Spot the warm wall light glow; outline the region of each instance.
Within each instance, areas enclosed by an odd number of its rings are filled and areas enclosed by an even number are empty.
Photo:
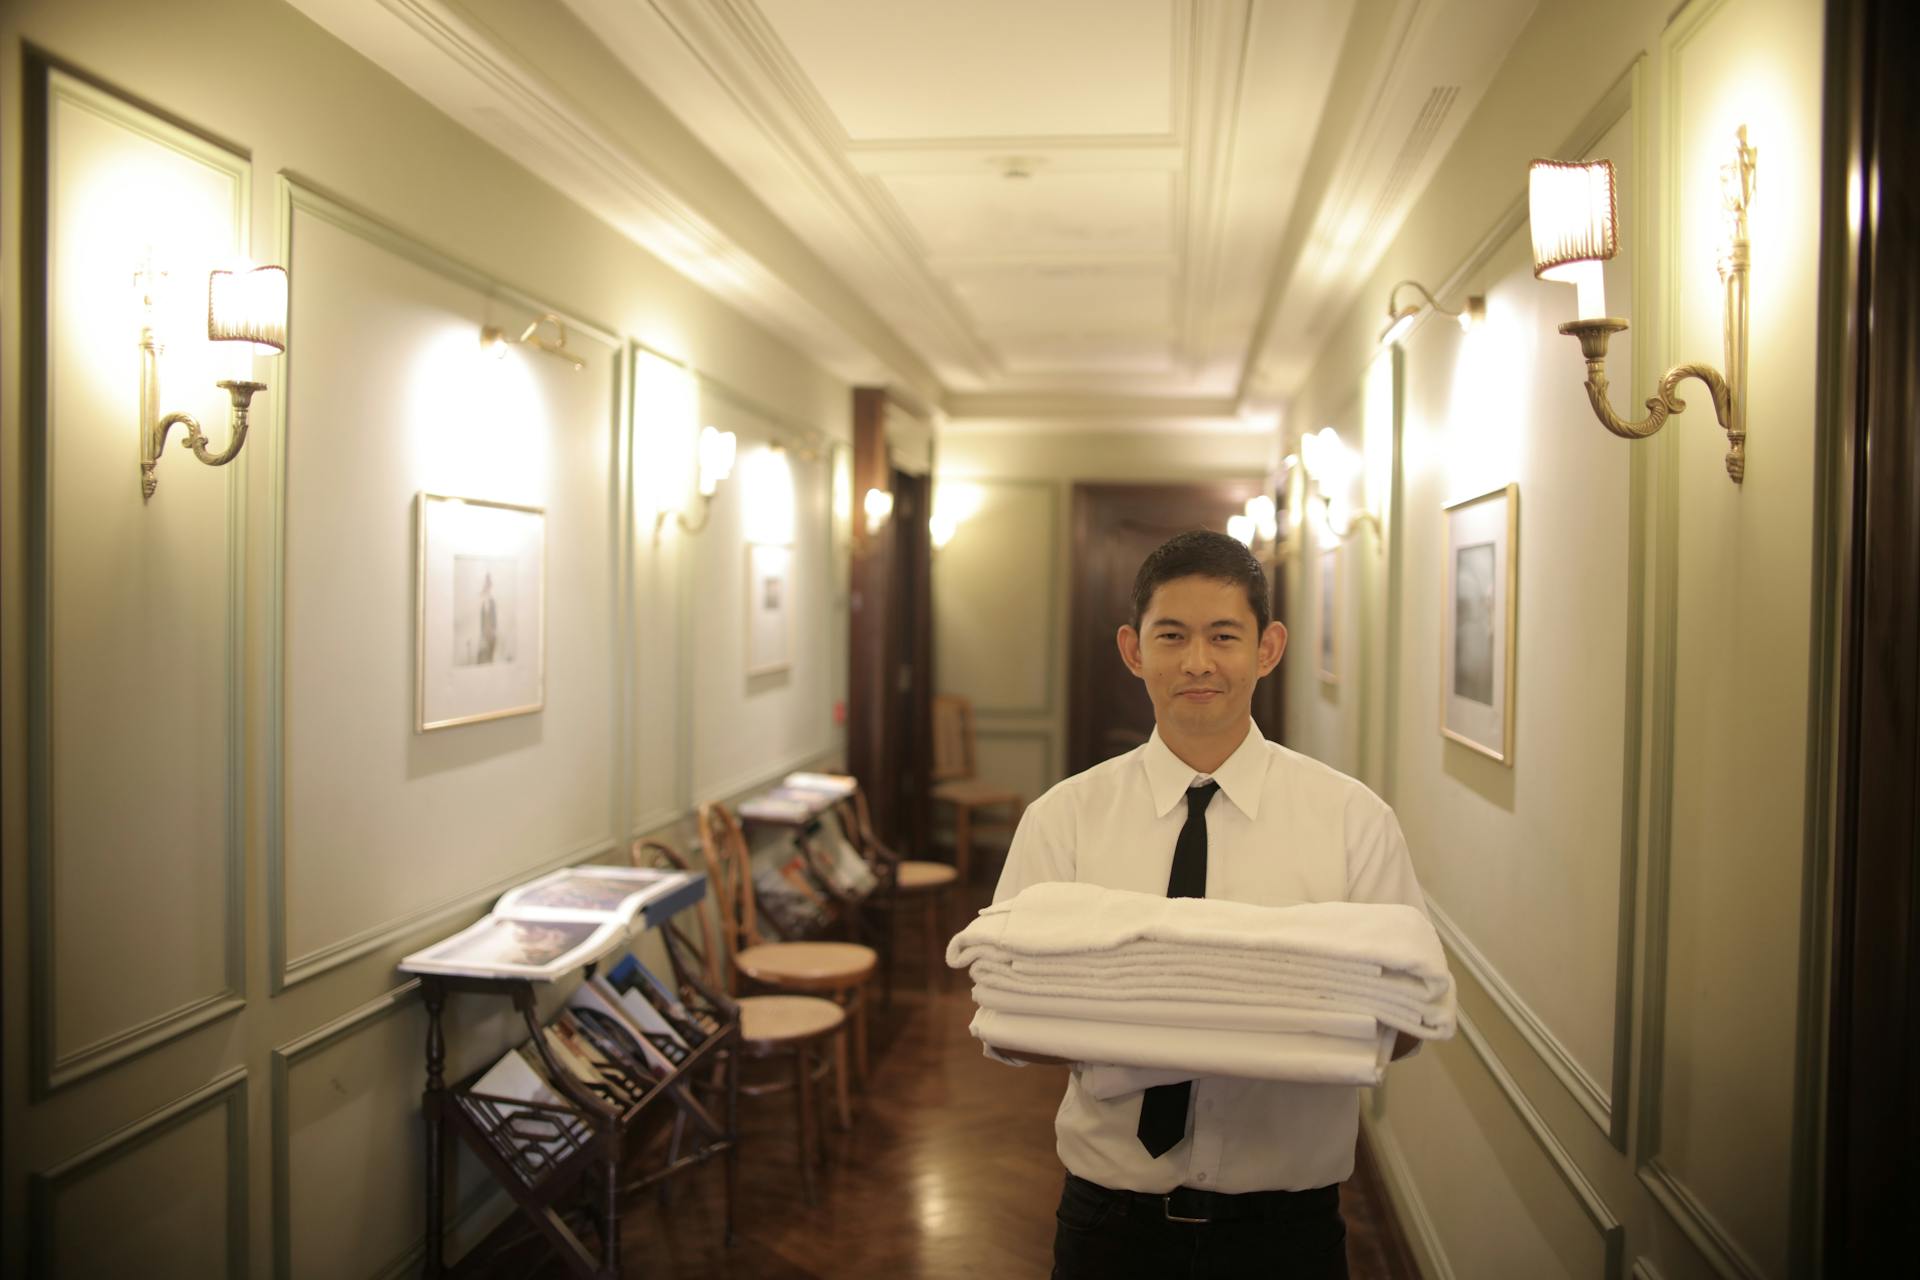
[[[1243,514],[1235,514],[1228,517],[1226,530],[1227,534],[1250,548],[1254,539],[1255,523],[1250,516]]]
[[[891,492],[871,487],[864,496],[863,503],[867,533],[871,535],[877,533],[889,520],[893,511],[894,499]]]
[[[746,542],[763,545],[789,545],[794,541],[795,518],[795,496],[793,476],[787,452],[779,447],[763,447],[751,451],[742,465],[741,493],[744,535]]]
[[[1272,496],[1264,493],[1250,498],[1245,505],[1244,514],[1251,526],[1253,533],[1263,540],[1271,542],[1277,538],[1278,533],[1277,506]]]
[[[711,497],[717,490],[719,484],[731,474],[737,452],[737,440],[734,432],[722,432],[709,424],[701,429],[698,447],[698,492],[701,497]]]
[[[1535,276],[1576,285],[1578,316],[1583,319],[1602,318],[1605,310],[1601,263],[1618,253],[1617,179],[1611,162],[1603,160],[1581,165],[1536,159],[1529,171],[1529,211]]]
[[[978,485],[964,482],[942,481],[935,488],[932,501],[933,510],[929,520],[929,529],[935,549],[944,547],[953,539],[959,528],[978,513],[985,500],[984,490]]]
[[[551,425],[548,405],[533,371],[523,361],[495,362],[485,357],[473,342],[470,328],[451,322],[411,348],[406,364],[411,376],[396,426],[405,436],[411,461],[410,489],[539,505],[547,500]]]
[[[633,467],[636,513],[643,524],[651,524],[659,513],[678,510],[689,500],[689,484],[696,470],[697,386],[690,369],[644,349],[635,358]]]
[[[209,276],[207,334],[211,341],[242,341],[251,343],[256,354],[275,355],[285,350],[288,301],[288,275],[283,267],[269,265],[248,269],[212,271]]]

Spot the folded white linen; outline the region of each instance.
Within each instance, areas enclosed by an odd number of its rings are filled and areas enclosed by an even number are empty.
[[[1030,1053],[1073,1061],[1176,1071],[1178,1079],[1217,1075],[1304,1083],[1378,1085],[1393,1050],[1394,1032],[1384,1028],[1371,1040],[1297,1032],[1274,1033],[1192,1028],[1169,1028],[1110,1022],[1032,1016],[984,1008],[977,1011],[969,1029],[972,1036],[1002,1051]]]
[[[1366,966],[1397,972],[1418,981],[1431,997],[1452,986],[1444,954],[1432,925],[1415,908],[1399,904],[1328,902],[1271,907],[1220,899],[1159,897],[1077,882],[1044,882],[1032,885],[1008,901],[988,907],[949,943],[948,964],[964,968],[982,947],[1030,958],[1103,954],[1144,943],[1171,944],[1215,956],[1243,953]]]
[[[1324,1007],[1313,1009],[1270,1005],[1224,1004],[1203,1001],[1150,999],[1121,1001],[1061,997],[976,985],[971,995],[979,1008],[1031,1016],[1095,1022],[1115,1022],[1164,1029],[1190,1028],[1275,1033],[1300,1033],[1364,1041],[1371,1045],[1378,1035],[1379,1022],[1366,1014]]]
[[[1406,999],[1405,989],[1382,979],[1370,980],[1331,976],[1318,981],[1301,977],[1250,981],[1234,970],[1220,966],[1083,965],[1067,968],[1065,976],[1055,976],[1058,970],[1039,961],[1005,960],[983,957],[973,962],[970,972],[977,987],[1048,997],[1103,1002],[1124,1008],[1139,1000],[1357,1012],[1422,1038],[1446,1038],[1454,1032],[1455,1004],[1451,986],[1439,1000]]]

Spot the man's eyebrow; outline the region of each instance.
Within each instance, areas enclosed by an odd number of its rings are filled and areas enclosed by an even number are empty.
[[[1192,629],[1189,624],[1182,620],[1168,617],[1151,618],[1146,625],[1146,629],[1151,631],[1166,628]],[[1200,630],[1215,630],[1224,629],[1241,630],[1245,628],[1242,621],[1234,618],[1223,618],[1207,623]]]

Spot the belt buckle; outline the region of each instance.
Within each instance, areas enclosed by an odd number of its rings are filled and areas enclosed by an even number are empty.
[[[1162,1201],[1163,1213],[1167,1221],[1186,1224],[1201,1225],[1208,1225],[1212,1220],[1208,1218],[1200,1218],[1183,1216],[1174,1214],[1171,1209],[1171,1203],[1172,1193],[1160,1197]]]

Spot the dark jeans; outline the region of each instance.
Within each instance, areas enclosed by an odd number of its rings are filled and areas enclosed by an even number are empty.
[[[1340,1214],[1337,1185],[1303,1192],[1261,1206],[1259,1214],[1198,1224],[1168,1220],[1158,1199],[1112,1192],[1069,1175],[1056,1217],[1054,1280],[1348,1280],[1344,1222]]]

